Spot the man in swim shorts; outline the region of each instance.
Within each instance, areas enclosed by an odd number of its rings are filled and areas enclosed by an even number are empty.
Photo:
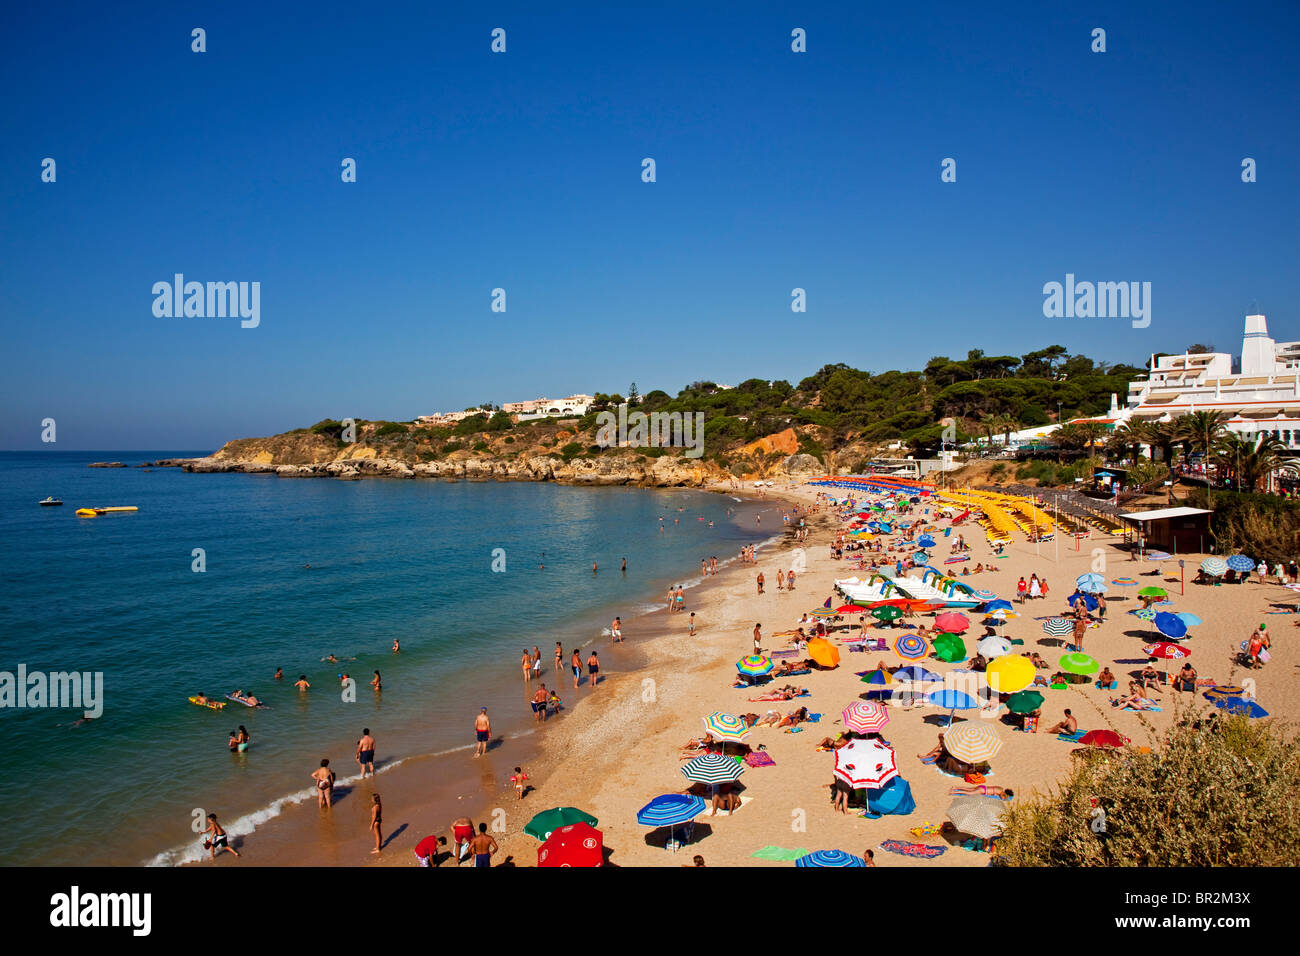
[[[470,844],[474,855],[474,867],[490,867],[490,858],[499,848],[495,840],[487,832],[487,823],[479,823],[478,827],[479,833],[473,837]]]
[[[474,835],[474,826],[470,818],[463,816],[454,821],[451,827],[453,846],[452,854],[458,866],[467,858],[470,852],[471,841]]]
[[[480,713],[475,720],[475,726],[477,746],[476,750],[475,757],[485,754],[488,741],[490,740],[491,728],[490,721],[487,714],[487,708],[483,707]]]
[[[357,746],[356,760],[361,768],[363,778],[368,773],[374,776],[374,764],[375,740],[370,734],[370,728],[363,728],[363,736],[359,740]]]
[[[531,704],[535,717],[535,722],[542,722],[546,719],[547,703],[549,695],[545,684],[543,682],[533,697]]]

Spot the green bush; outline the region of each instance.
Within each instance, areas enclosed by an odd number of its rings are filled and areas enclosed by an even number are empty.
[[[463,445],[458,442],[448,442],[443,446],[442,451],[445,454],[449,454],[462,449]]]
[[[564,461],[568,462],[584,451],[583,446],[577,442],[570,442],[559,449],[560,454]]]
[[[485,431],[488,421],[488,417],[484,414],[475,414],[467,417],[458,422],[452,429],[452,434],[456,436],[464,436]]]
[[[478,452],[489,450],[488,442],[480,440],[472,446],[472,450]]]
[[[374,433],[376,437],[384,437],[397,434],[405,434],[409,431],[405,425],[394,422],[388,422],[379,426]]]
[[[496,411],[487,422],[484,429],[489,432],[496,432],[507,431],[513,427],[513,423],[509,414],[503,411]]]
[[[1076,762],[1063,781],[1048,794],[1019,798],[1006,810],[997,856],[999,865],[1050,867],[1292,867],[1300,857],[1300,747],[1295,736],[1272,721],[1257,722],[1243,716],[1225,717],[1214,711],[1208,716],[1184,713],[1160,740],[1153,739],[1149,754],[1130,748],[1115,752],[1097,751]],[[1093,832],[1099,809],[1104,815],[1105,833]]]
[[[327,419],[319,422],[311,427],[311,433],[319,435],[328,435],[335,438],[340,438],[344,427],[340,421]]]
[[[506,444],[513,444],[516,440],[511,436],[506,436],[503,441]]]

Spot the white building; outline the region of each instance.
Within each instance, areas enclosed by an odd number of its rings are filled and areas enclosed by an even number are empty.
[[[503,411],[518,416],[517,420],[524,421],[548,417],[581,416],[586,414],[590,406],[594,401],[594,396],[583,394],[576,394],[560,399],[541,398],[529,401],[505,403],[501,406]]]

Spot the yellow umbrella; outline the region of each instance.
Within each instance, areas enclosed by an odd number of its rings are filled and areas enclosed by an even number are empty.
[[[821,666],[830,668],[837,666],[840,662],[840,652],[830,642],[822,638],[814,638],[808,642],[808,652],[810,657]]]
[[[1036,668],[1030,659],[1016,654],[1008,654],[1001,657],[996,658],[987,665],[985,676],[988,684],[995,692],[1008,694],[1015,693],[1031,685],[1036,675]]]

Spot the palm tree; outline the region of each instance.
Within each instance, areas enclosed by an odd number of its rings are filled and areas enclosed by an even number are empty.
[[[1076,429],[1077,433],[1086,445],[1089,459],[1093,457],[1094,446],[1107,435],[1107,428],[1099,422],[1081,422],[1068,427]]]
[[[1055,430],[1051,434],[1051,440],[1058,448],[1058,462],[1063,460],[1063,452],[1068,449],[1076,449],[1081,448],[1089,442],[1089,438],[1080,424],[1065,424]]]
[[[1020,423],[1015,417],[1009,414],[1001,413],[993,416],[997,423],[995,427],[1004,435],[1004,441],[1008,447],[1010,443],[1010,433],[1019,429]]]
[[[1175,429],[1178,435],[1189,443],[1191,448],[1208,456],[1226,431],[1225,423],[1228,417],[1225,413],[1213,411],[1194,411],[1179,417],[1174,421]]]
[[[1216,458],[1240,491],[1255,491],[1263,479],[1273,472],[1293,461],[1286,456],[1286,446],[1276,438],[1266,433],[1259,433],[1253,438],[1228,431],[1215,445],[1214,452]]]

